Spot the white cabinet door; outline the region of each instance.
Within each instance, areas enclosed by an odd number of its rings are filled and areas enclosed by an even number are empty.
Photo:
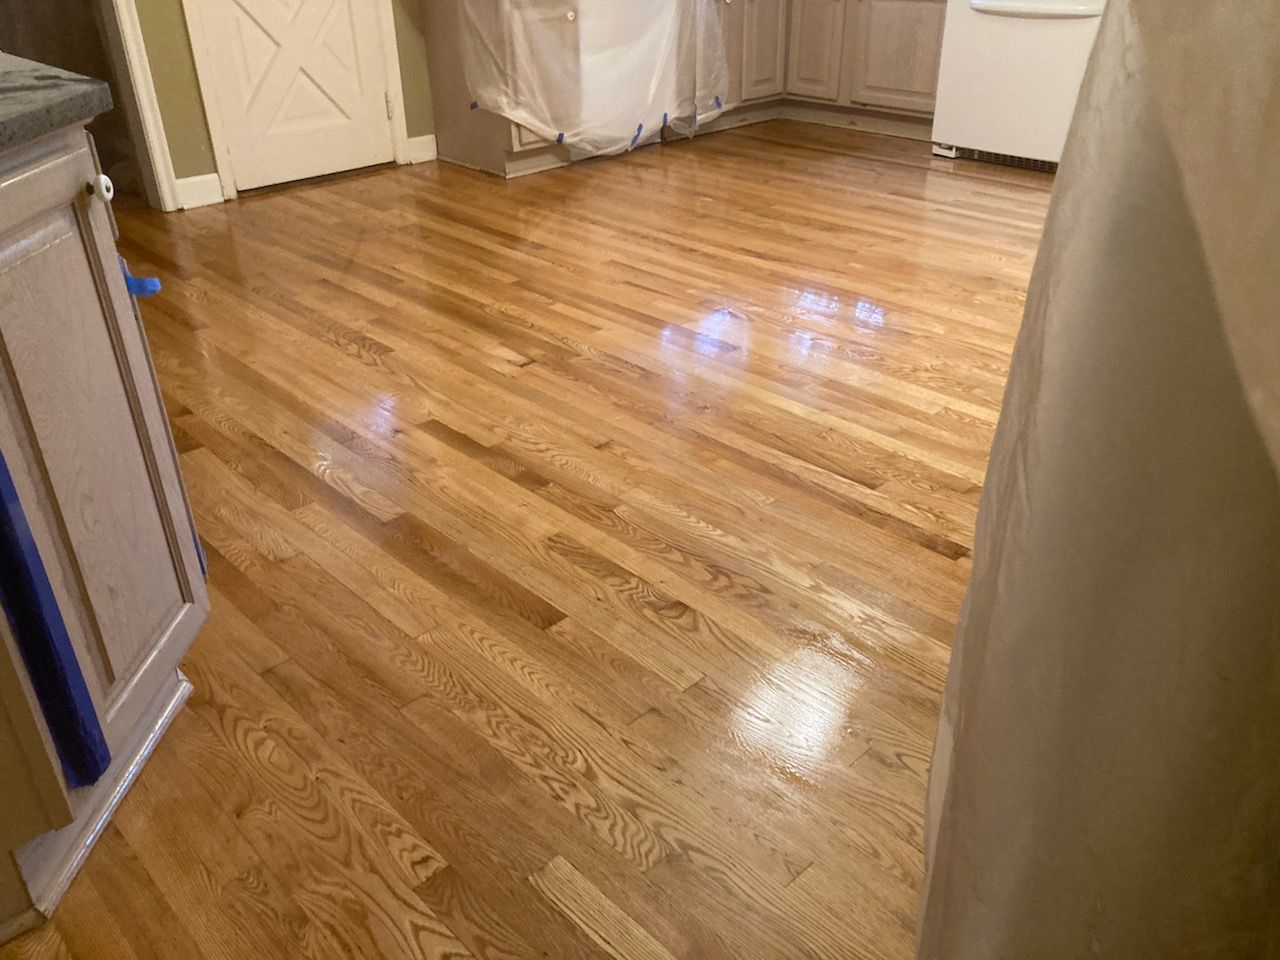
[[[741,0],[746,4],[744,10],[744,33],[742,99],[747,101],[782,95],[785,85],[787,9],[786,0]]]
[[[180,474],[142,330],[124,283],[104,202],[85,193],[97,172],[84,134],[68,135],[66,150],[17,170],[0,171],[0,451],[8,466],[109,746],[114,753],[133,734],[137,723],[174,671],[208,613],[208,602]]]
[[[721,30],[725,48],[729,82],[726,106],[730,106],[739,103],[743,97],[744,37],[744,11],[747,0],[719,0],[718,5]]]
[[[805,97],[834,101],[838,95],[847,0],[792,0],[791,15],[787,93]]]
[[[851,20],[846,42],[846,59],[848,75],[848,93],[841,98],[849,102],[926,113],[932,112],[935,99],[946,5],[944,0],[851,0],[858,9],[850,10]]]
[[[198,12],[193,30],[203,95],[209,108],[216,111],[227,141],[236,187],[242,189],[293,180],[390,161],[394,151],[388,114],[385,65],[378,6],[370,0],[187,0],[188,8]]]

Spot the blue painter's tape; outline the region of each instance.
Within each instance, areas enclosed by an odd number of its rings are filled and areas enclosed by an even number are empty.
[[[722,108],[723,104],[720,96],[717,95],[714,100],[715,106],[718,109]]]
[[[158,278],[150,277],[136,277],[126,273],[125,281],[128,292],[135,297],[150,297],[159,293],[161,289],[161,283]]]
[[[637,130],[631,141],[631,146],[633,147],[637,144],[643,130],[643,123],[637,125]]]
[[[669,114],[664,112],[662,123],[663,127],[669,126]]]
[[[207,580],[208,579],[207,558],[201,542],[198,535],[195,530],[194,521],[189,518],[190,531],[197,555],[202,576]]]
[[[562,132],[558,132],[556,139],[557,144],[563,144],[566,135]]]
[[[118,257],[119,263],[129,294],[135,297],[148,297],[156,295],[161,289],[161,283],[158,278],[150,277],[136,277],[130,274],[127,265],[123,257]]]
[[[0,456],[0,604],[10,624],[61,763],[67,783],[74,788],[97,782],[110,765],[110,754],[87,687],[11,475],[4,461]]]

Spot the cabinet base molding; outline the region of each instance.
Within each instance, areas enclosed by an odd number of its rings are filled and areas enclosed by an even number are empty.
[[[116,755],[106,773],[96,784],[88,788],[75,820],[70,825],[35,838],[16,854],[34,906],[24,915],[0,922],[0,943],[34,926],[52,914],[130,787],[136,779],[161,737],[192,692],[194,687],[181,671],[175,671],[171,682],[156,696],[148,718],[140,721],[132,738]]]
[[[738,105],[728,110],[715,120],[699,128],[699,135],[777,119],[786,119],[848,129],[854,129],[922,141],[932,141],[932,117],[880,111],[854,106],[838,106],[785,98],[775,100]]]

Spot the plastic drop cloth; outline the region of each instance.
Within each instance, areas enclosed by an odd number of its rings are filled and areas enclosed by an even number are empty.
[[[983,494],[971,585],[957,635],[931,774],[919,957],[928,960],[1256,960],[1280,956],[1280,343],[1280,7],[1274,0],[1112,0],[1102,25],[1055,188]]]
[[[729,84],[726,57],[715,0],[447,0],[459,4],[463,69],[476,106],[513,120],[547,140],[561,142],[586,155],[623,152],[669,125],[679,133],[691,133],[698,123],[712,119],[723,110]]]

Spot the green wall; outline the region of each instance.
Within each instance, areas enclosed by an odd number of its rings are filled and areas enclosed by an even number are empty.
[[[196,76],[185,18],[180,0],[135,0],[175,174],[179,179],[215,172],[216,168],[201,96]]]

